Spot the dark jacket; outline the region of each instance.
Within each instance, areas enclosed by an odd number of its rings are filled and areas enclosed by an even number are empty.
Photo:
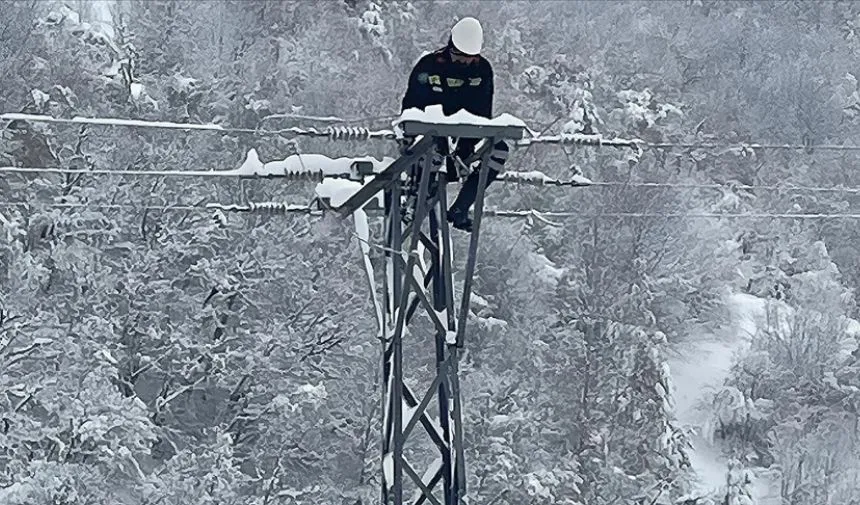
[[[493,71],[489,62],[481,56],[478,62],[466,65],[454,63],[450,60],[450,53],[446,47],[422,57],[416,64],[410,75],[407,90],[402,102],[402,111],[409,108],[418,108],[422,110],[427,106],[441,104],[445,115],[450,115],[462,109],[481,117],[491,118],[493,105]]]

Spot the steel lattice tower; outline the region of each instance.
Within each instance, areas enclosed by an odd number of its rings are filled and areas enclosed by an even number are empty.
[[[382,505],[422,505],[426,500],[435,505],[459,505],[466,492],[466,477],[463,438],[463,422],[458,369],[460,350],[463,346],[480,234],[490,146],[501,139],[522,137],[523,129],[518,127],[493,127],[466,125],[441,125],[408,122],[401,124],[405,134],[419,137],[398,159],[337,209],[345,215],[351,214],[380,192],[384,192],[385,273],[382,336],[384,344],[383,375]],[[447,137],[484,138],[484,144],[473,159],[482,158],[476,203],[459,307],[455,306],[455,290],[451,233],[447,218],[447,176],[444,158],[435,147]],[[420,306],[434,326],[435,368],[429,382],[417,392],[404,383],[404,333]],[[404,456],[405,443],[423,431],[432,443],[433,461],[420,473]],[[428,410],[433,402],[438,409],[438,420]],[[413,497],[404,501],[404,490],[413,489]]]

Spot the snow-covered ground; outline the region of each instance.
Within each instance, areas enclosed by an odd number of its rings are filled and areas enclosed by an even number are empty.
[[[701,333],[678,348],[678,356],[671,358],[669,362],[674,384],[674,394],[676,414],[681,424],[694,430],[691,465],[698,476],[697,495],[707,495],[725,486],[728,461],[722,454],[720,448],[706,436],[708,422],[712,414],[707,402],[710,393],[718,390],[729,376],[731,367],[738,357],[748,350],[752,337],[764,322],[767,303],[764,299],[745,294],[733,294],[726,300],[731,316],[732,324],[714,333]],[[779,482],[761,472],[754,472],[758,475],[754,485],[756,505],[779,505]]]

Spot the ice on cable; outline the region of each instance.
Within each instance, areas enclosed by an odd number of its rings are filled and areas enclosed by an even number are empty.
[[[501,175],[502,180],[506,181],[526,183],[537,184],[541,185],[544,184],[557,182],[557,180],[540,171],[525,171],[521,172],[507,171]]]
[[[513,182],[537,185],[569,185],[573,184],[578,185],[585,185],[594,184],[591,180],[579,174],[574,174],[569,181],[564,181],[551,177],[540,171],[508,171],[501,175],[500,179],[507,182]]]
[[[394,158],[386,157],[381,160],[371,157],[348,158],[344,157],[333,159],[320,154],[295,154],[281,160],[262,163],[255,149],[251,149],[248,153],[245,161],[238,170],[226,172],[233,172],[237,175],[254,176],[273,176],[306,173],[321,173],[325,176],[350,175],[353,162],[372,162],[374,172],[380,172],[393,162]]]
[[[247,154],[245,161],[242,164],[237,171],[241,174],[253,175],[262,173],[264,169],[264,165],[260,160],[258,155],[255,149],[251,149]]]
[[[578,174],[575,174],[571,179],[571,181],[577,184],[582,184],[584,185],[593,184],[593,181],[586,177]]]

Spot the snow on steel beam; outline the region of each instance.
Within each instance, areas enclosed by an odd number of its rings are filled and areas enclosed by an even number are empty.
[[[635,149],[640,150],[647,144],[641,140],[609,139],[600,135],[568,134],[541,136],[530,130],[524,121],[512,115],[505,113],[491,119],[480,117],[463,110],[451,115],[444,115],[441,105],[431,105],[422,110],[413,108],[405,110],[398,119],[393,122],[394,126],[406,135],[416,135],[425,134],[429,128],[433,128],[440,133],[455,137],[511,139],[516,146],[523,147],[533,144],[584,145]],[[524,137],[526,132],[530,133],[532,137]]]
[[[506,113],[491,119],[478,116],[462,110],[450,115],[444,115],[442,105],[430,105],[423,110],[412,108],[405,110],[398,119],[393,122],[394,126],[408,136],[426,135],[432,131],[441,136],[476,138],[516,139],[522,139],[527,129],[527,125],[522,120]]]
[[[315,192],[325,210],[336,210],[364,187],[361,183],[353,181],[340,179],[325,179],[315,187]],[[383,208],[382,193],[378,191],[359,207],[368,210],[377,210]]]

